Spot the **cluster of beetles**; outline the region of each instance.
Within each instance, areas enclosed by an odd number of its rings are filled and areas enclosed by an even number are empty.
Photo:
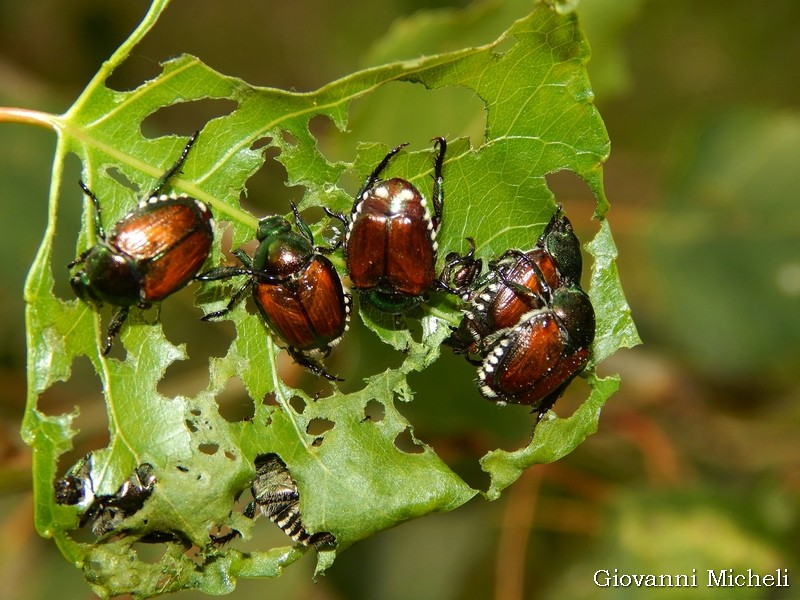
[[[195,280],[203,282],[245,278],[224,309],[205,315],[202,320],[216,319],[230,312],[248,290],[269,331],[283,342],[294,360],[318,376],[337,381],[321,363],[347,331],[353,301],[332,262],[325,256],[342,248],[350,287],[379,311],[398,315],[418,306],[432,290],[455,295],[464,302],[463,318],[445,343],[476,366],[479,393],[498,404],[513,403],[531,406],[540,420],[587,363],[595,332],[595,314],[588,295],[581,289],[582,257],[579,242],[560,206],[531,250],[510,249],[489,262],[485,273],[482,260],[474,257],[475,240],[466,238],[472,249],[465,255],[449,253],[437,275],[437,235],[443,219],[445,138],[434,138],[432,207],[410,182],[400,178],[380,179],[390,162],[407,144],[393,148],[367,177],[348,215],[324,209],[344,230],[330,246],[316,245],[310,229],[292,203],[294,225],[279,215],[261,219],[256,235],[259,244],[251,257],[242,249],[233,251],[240,265],[215,267],[200,273],[213,244],[213,223],[210,208],[195,198],[161,192],[182,167],[196,139],[192,136],[174,165],[159,179],[153,191],[106,233],[99,200],[82,181],[80,185],[93,205],[97,242],[67,266],[75,270],[69,282],[78,298],[99,306],[106,303],[119,308],[108,327],[104,353],[108,353],[132,306],[146,309]],[[85,509],[82,525],[90,521],[97,536],[113,532],[124,518],[139,509],[152,492],[156,481],[150,465],[141,464],[114,495],[98,497],[91,494],[91,454],[56,482],[56,500],[63,504],[81,504]],[[254,518],[256,506],[299,544],[327,545],[336,542],[330,534],[309,535],[300,523],[298,490],[284,463],[275,454],[256,458],[256,477],[251,486],[254,499],[244,513]]]

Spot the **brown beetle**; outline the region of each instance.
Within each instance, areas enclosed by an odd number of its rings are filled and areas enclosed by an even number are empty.
[[[160,191],[180,169],[197,137],[197,133],[190,138],[178,160],[161,178],[152,192],[132,211],[118,221],[107,235],[103,229],[100,204],[94,193],[81,181],[80,186],[93,203],[95,226],[98,242],[69,264],[68,269],[80,264],[82,268],[71,277],[70,284],[79,299],[99,305],[105,302],[120,308],[109,325],[104,354],[109,352],[114,338],[124,324],[131,306],[146,308],[172,294],[188,283],[201,268],[209,254],[213,240],[213,224],[211,212],[204,203],[184,195],[175,196],[159,195]]]
[[[205,315],[203,321],[227,314],[241,298],[247,289],[251,287],[256,306],[271,331],[288,344],[288,351],[295,361],[316,374],[332,380],[337,378],[329,374],[316,360],[317,356],[326,357],[333,347],[338,344],[348,327],[351,300],[331,262],[320,253],[330,250],[314,246],[311,232],[292,203],[296,226],[300,233],[292,231],[290,223],[280,216],[267,217],[260,222],[257,237],[260,243],[252,259],[240,249],[233,252],[245,267],[218,267],[200,274],[197,278],[205,281],[225,279],[245,274],[250,278],[232,297],[225,309]]]
[[[422,301],[424,293],[439,286],[435,270],[438,246],[436,238],[441,221],[444,197],[442,168],[447,145],[445,138],[435,138],[434,183],[432,196],[433,212],[429,210],[427,201],[412,183],[399,177],[380,182],[380,176],[391,160],[406,144],[399,145],[388,153],[369,176],[356,198],[350,216],[326,211],[332,216],[342,221],[346,227],[344,250],[347,271],[353,287],[361,292],[368,302],[383,312],[398,314],[408,311]]]

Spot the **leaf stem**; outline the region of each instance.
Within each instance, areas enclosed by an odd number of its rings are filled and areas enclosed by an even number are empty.
[[[29,109],[12,107],[0,107],[0,122],[30,124],[57,130],[61,128],[62,123],[60,117],[53,114]]]

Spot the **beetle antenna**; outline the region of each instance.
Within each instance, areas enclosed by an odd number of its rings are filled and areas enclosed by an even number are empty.
[[[364,193],[373,188],[379,179],[381,174],[386,168],[393,157],[405,147],[409,145],[409,143],[402,143],[389,151],[386,155],[368,177],[366,180],[364,185],[355,198],[360,199]]]

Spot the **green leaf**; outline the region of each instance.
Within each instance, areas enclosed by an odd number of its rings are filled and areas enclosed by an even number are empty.
[[[65,259],[53,256],[63,165],[69,152],[79,156],[84,180],[101,200],[104,224],[114,223],[150,190],[187,141],[173,136],[149,139],[140,132],[143,121],[162,107],[209,98],[234,100],[237,108],[206,123],[180,174],[170,185],[209,204],[215,214],[218,235],[229,226],[234,248],[253,238],[257,219],[238,204],[247,182],[265,163],[264,147],[277,149],[291,185],[305,188],[301,209],[319,206],[347,212],[354,192],[342,182],[362,180],[387,151],[389,145],[363,138],[351,162],[329,160],[308,127],[313,118],[325,116],[342,132],[348,127],[351,104],[396,81],[419,85],[426,95],[457,88],[474,96],[485,111],[485,138],[479,146],[451,135],[445,165],[446,206],[439,257],[463,248],[466,235],[475,238],[479,257],[490,260],[508,248],[531,248],[557,206],[544,175],[566,169],[585,180],[596,196],[600,233],[586,247],[595,257],[589,290],[599,316],[593,364],[638,340],[616,272],[616,250],[604,215],[609,207],[602,188],[602,167],[610,147],[584,68],[590,52],[574,17],[540,3],[494,42],[358,71],[308,94],[258,87],[214,71],[195,57],[184,55],[165,62],[160,75],[127,92],[111,90],[104,81],[155,23],[166,2],[155,2],[148,16],[64,115],[45,118],[60,132],[52,180],[49,224],[26,286],[30,389],[22,436],[33,447],[37,530],[54,539],[65,556],[78,565],[101,597],[127,592],[139,598],[192,587],[216,594],[232,590],[238,577],[274,577],[303,554],[303,548],[242,551],[212,544],[208,535],[225,526],[251,537],[252,526],[233,502],[250,484],[255,456],[273,451],[283,458],[298,486],[303,523],[310,532],[329,531],[337,537],[337,550],[319,552],[318,572],[350,544],[410,519],[460,506],[478,494],[416,435],[399,404],[415,400],[407,375],[436,366],[442,343],[462,315],[455,298],[435,297],[399,322],[364,308],[353,317],[393,350],[394,364],[388,367],[366,359],[364,383],[327,386],[322,396],[289,385],[279,373],[280,349],[243,303],[229,314],[236,336],[225,352],[208,360],[209,384],[200,393],[170,396],[158,389],[173,364],[186,360],[193,348],[171,342],[159,319],[133,309],[110,358],[101,354],[109,313],[58,295],[56,281],[66,280]],[[113,494],[140,463],[151,463],[158,479],[152,497],[124,525],[133,534],[87,541],[74,534],[80,509],[56,504],[52,494],[60,457],[72,448],[77,411],[49,416],[39,409],[40,396],[57,382],[70,380],[75,358],[87,356],[103,388],[110,442],[93,452],[92,477],[97,494]],[[597,379],[589,370],[590,397],[569,420],[550,416],[540,424],[530,446],[516,453],[490,452],[481,463],[492,479],[487,496],[493,498],[531,465],[560,458],[596,429],[600,408],[617,387],[616,378]],[[433,147],[410,147],[391,163],[389,176],[403,176],[429,194]],[[255,406],[252,418],[231,422],[220,415],[218,399],[233,376],[241,380]],[[166,541],[166,552],[155,563],[141,560],[134,545],[141,534],[170,531],[195,546],[190,553],[178,541]],[[196,301],[206,313],[225,303],[234,284],[205,285]],[[84,227],[75,254],[95,243],[89,204],[85,202]],[[225,260],[217,243],[208,264],[218,265]],[[322,434],[309,433],[316,422],[330,425]],[[383,409],[380,418],[369,418],[375,402]],[[197,323],[206,332],[226,325]],[[468,402],[485,403],[476,390]]]

